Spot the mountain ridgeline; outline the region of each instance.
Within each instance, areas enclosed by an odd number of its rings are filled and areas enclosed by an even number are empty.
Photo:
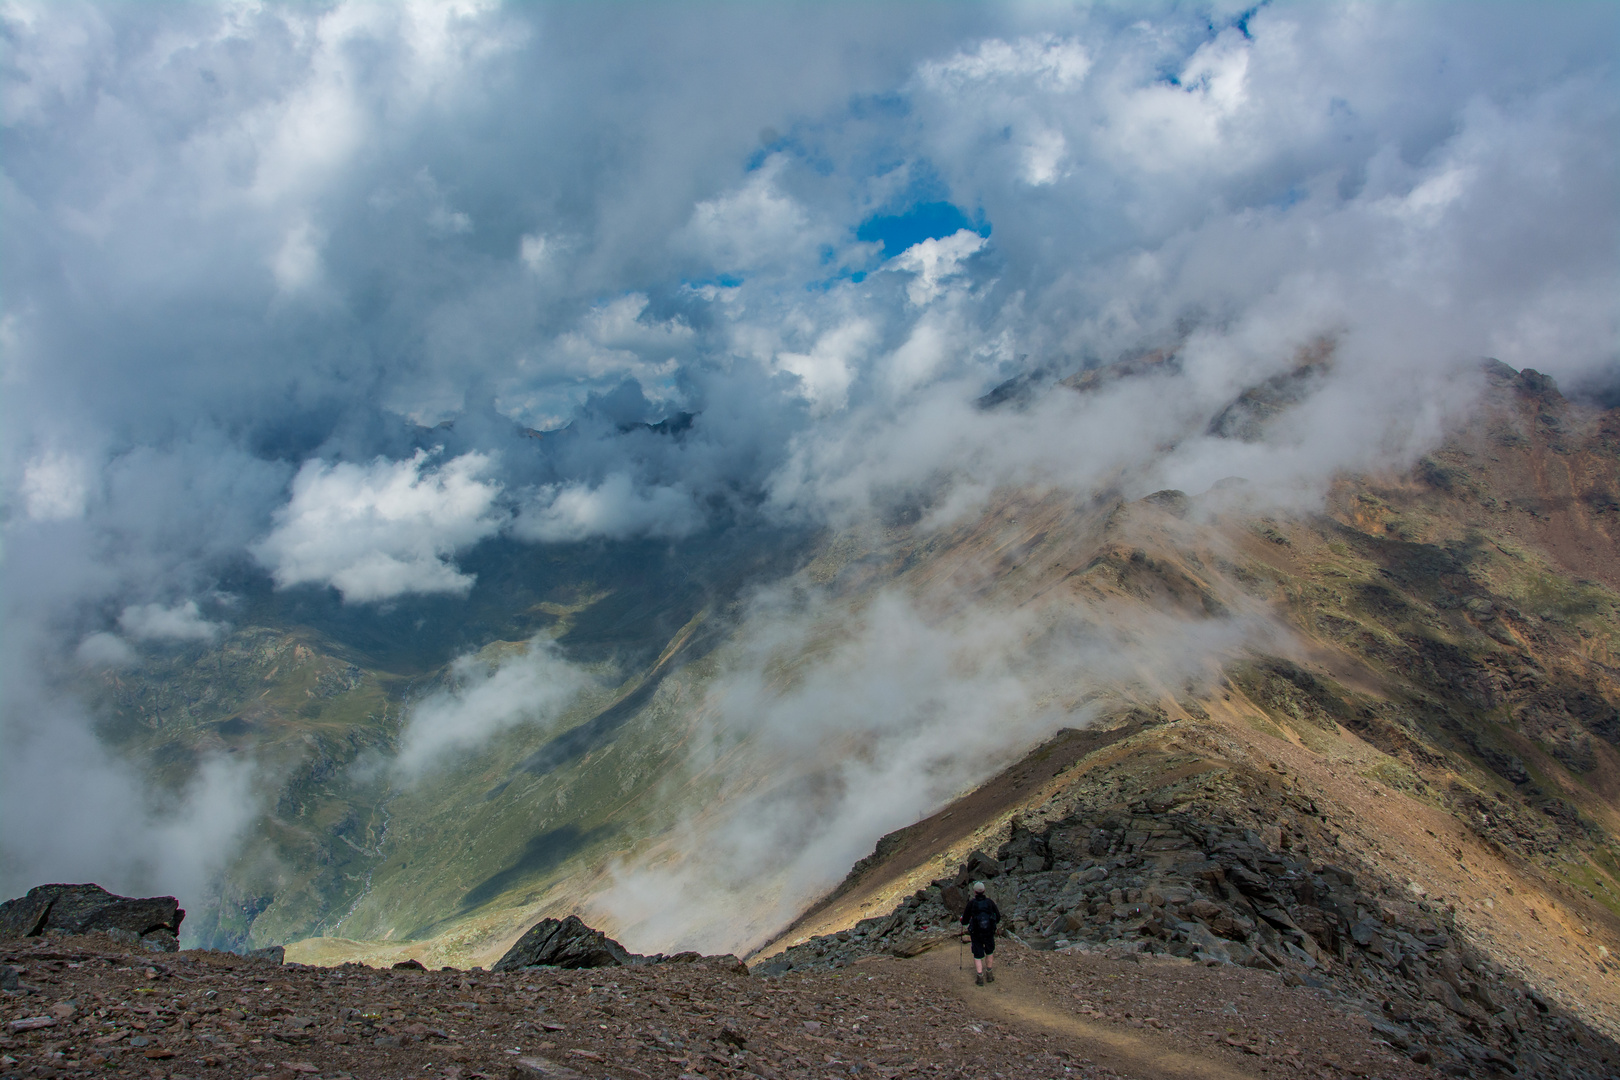
[[[938,925],[965,863],[992,875],[1014,932],[1041,947],[1181,955],[1343,984],[1384,1010],[1392,1035],[1418,1047],[1429,1023],[1480,1061],[1560,1052],[1539,1023],[1550,1014],[1613,1038],[1620,1004],[1620,476],[1620,410],[1568,400],[1544,377],[1491,364],[1482,409],[1411,470],[1340,478],[1317,514],[1268,516],[1241,480],[1200,495],[1001,491],[974,519],[924,529],[920,513],[832,533],[718,531],[671,543],[478,548],[462,565],[478,579],[470,598],[345,608],[330,594],[243,580],[236,627],[220,642],[146,651],[137,666],[96,675],[105,739],[176,788],[210,755],[250,754],[262,766],[264,811],[212,897],[188,898],[187,943],[239,949],[283,943],[298,960],[490,964],[541,917],[581,913],[629,943],[638,928],[594,901],[613,880],[668,861],[717,795],[709,693],[739,648],[751,591],[764,584],[813,590],[852,622],[884,590],[935,602],[969,592],[978,608],[1128,627],[1210,627],[1212,643],[1191,661],[1118,665],[1052,695],[1044,716],[932,815],[886,836],[840,885],[824,893],[725,900],[734,940],[698,943],[780,968],[851,961],[861,941],[886,949]],[[457,684],[456,656],[473,654],[497,669],[539,636],[590,679],[561,714],[512,724],[408,777],[393,766],[413,706]],[[1321,356],[1309,355],[1294,376],[1246,392],[1212,423],[1211,435],[1248,440],[1307,392]],[[1038,391],[1086,394],[1096,374]],[[813,640],[780,678],[817,662]],[[1020,408],[1011,392],[982,407]],[[632,943],[675,951],[686,941]]]

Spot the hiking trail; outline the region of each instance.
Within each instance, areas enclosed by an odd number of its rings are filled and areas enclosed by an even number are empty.
[[[1041,1034],[1061,1043],[1080,1060],[1087,1060],[1129,1076],[1210,1080],[1258,1080],[1260,1073],[1233,1067],[1202,1049],[1190,1050],[1176,1036],[1150,1028],[1138,1029],[1091,1020],[1077,1014],[1072,1006],[1047,989],[1024,962],[1023,949],[1009,942],[998,949],[997,981],[982,987],[974,985],[971,956],[958,957],[959,945],[945,941],[914,959],[946,995],[961,1001],[970,1013],[1007,1024],[1030,1034]]]

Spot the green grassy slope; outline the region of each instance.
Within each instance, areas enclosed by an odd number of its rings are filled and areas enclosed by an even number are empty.
[[[146,649],[134,667],[103,672],[88,689],[99,709],[101,736],[142,767],[157,785],[179,791],[209,756],[243,756],[257,764],[256,796],[265,806],[216,896],[189,899],[188,942],[236,949],[331,933],[382,939],[410,937],[502,898],[520,902],[566,868],[629,842],[649,807],[636,801],[651,784],[664,782],[683,737],[675,714],[689,679],[718,639],[715,630],[747,582],[791,570],[806,542],[802,536],[736,530],[673,544],[576,545],[542,549],[496,542],[478,550],[463,564],[480,576],[468,599],[414,598],[388,605],[345,606],[331,591],[302,589],[278,593],[251,576],[234,583],[241,598],[233,631],[217,643]],[[496,660],[533,636],[547,637],[598,680],[567,713],[548,725],[522,725],[410,785],[388,771],[410,703],[444,686],[449,660],[471,651]]]

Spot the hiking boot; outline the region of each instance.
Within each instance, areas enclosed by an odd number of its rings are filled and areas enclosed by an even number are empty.
[[[976,974],[975,979],[975,985],[980,986],[985,985],[986,980],[984,974]]]
[[[985,972],[985,982],[992,983],[995,981],[995,976],[993,970]]]

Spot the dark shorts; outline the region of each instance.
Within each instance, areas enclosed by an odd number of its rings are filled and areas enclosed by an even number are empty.
[[[970,930],[970,939],[972,954],[975,959],[980,959],[995,952],[995,939],[993,931]]]

